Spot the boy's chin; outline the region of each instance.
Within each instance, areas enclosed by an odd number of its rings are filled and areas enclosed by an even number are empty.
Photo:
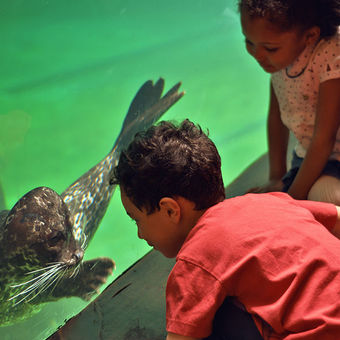
[[[178,252],[169,252],[156,249],[158,251],[164,256],[167,258],[174,258],[176,257]]]

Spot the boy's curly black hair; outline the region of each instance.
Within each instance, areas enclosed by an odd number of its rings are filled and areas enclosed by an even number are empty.
[[[307,29],[317,25],[320,29],[320,34],[321,38],[325,38],[333,36],[336,32],[337,28],[340,24],[340,0],[239,0],[238,5],[240,12],[244,11],[252,17],[264,17],[279,27],[282,31],[286,31],[296,27],[300,27],[303,29]]]
[[[120,185],[131,201],[140,209],[145,208],[148,214],[159,208],[159,202],[162,197],[170,197],[181,196],[195,203],[195,209],[199,210],[207,208],[219,202],[225,198],[224,186],[221,171],[221,160],[215,145],[200,128],[188,120],[184,120],[181,124],[177,125],[173,123],[164,121],[150,128],[146,131],[138,133],[127,149],[121,153],[118,165],[114,168],[111,183]]]

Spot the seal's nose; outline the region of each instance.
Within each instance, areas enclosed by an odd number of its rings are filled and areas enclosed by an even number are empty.
[[[77,250],[72,256],[72,257],[76,262],[76,263],[80,262],[83,258],[84,253],[83,250]]]

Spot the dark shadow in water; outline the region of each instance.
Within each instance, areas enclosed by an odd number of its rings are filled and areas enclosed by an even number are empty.
[[[219,138],[215,138],[215,142],[221,145],[225,145],[232,142],[236,139],[241,139],[245,136],[254,131],[263,127],[265,123],[263,118],[260,118],[255,120],[250,124],[245,125],[238,129],[232,130],[228,130],[224,135]]]
[[[179,44],[187,45],[189,41],[201,40],[205,36],[210,37],[212,33],[216,34],[216,27],[209,30],[204,29],[204,32],[195,32],[192,36],[184,35],[177,39],[172,40],[153,45],[147,47],[117,55],[108,57],[109,58],[90,64],[86,65],[70,70],[66,70],[37,79],[25,82],[2,89],[9,94],[17,94],[31,91],[37,88],[49,86],[68,81],[77,77],[92,73],[93,73],[120,65],[124,63],[128,64],[129,59],[149,53],[154,53],[154,51],[173,51],[174,47],[178,48]]]

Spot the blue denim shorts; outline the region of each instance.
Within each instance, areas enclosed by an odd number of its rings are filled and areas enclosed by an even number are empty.
[[[282,179],[282,181],[284,185],[282,191],[286,193],[289,189],[294,180],[301,165],[303,161],[303,158],[297,156],[294,150],[293,155],[293,157],[291,165],[291,168]],[[329,160],[326,164],[325,168],[322,172],[323,175],[328,175],[340,179],[340,162],[336,160]]]

